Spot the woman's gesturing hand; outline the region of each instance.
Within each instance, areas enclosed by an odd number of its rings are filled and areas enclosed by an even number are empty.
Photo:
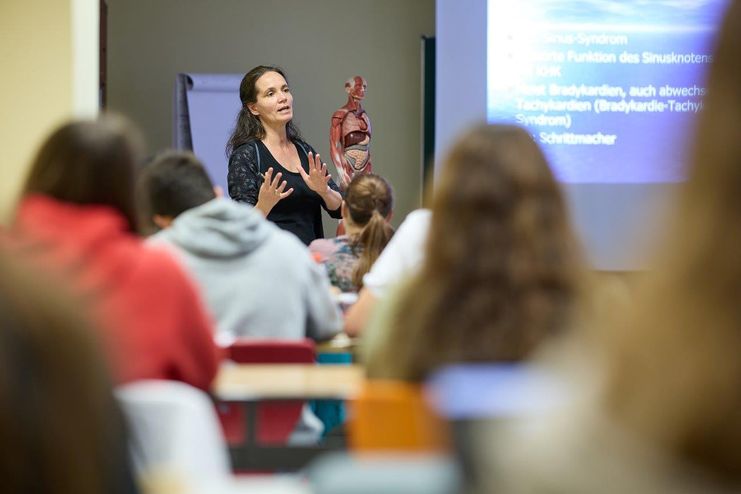
[[[319,154],[314,155],[311,151],[308,154],[309,170],[308,174],[300,165],[298,170],[303,180],[310,189],[323,197],[326,195],[329,188],[328,183],[331,177],[327,170],[326,164],[322,163],[321,159]]]
[[[293,188],[285,190],[287,183],[285,180],[281,182],[282,173],[278,172],[273,178],[273,169],[271,166],[265,174],[263,182],[259,190],[258,196],[258,200],[255,206],[258,209],[266,216],[279,201],[287,197],[293,192]]]

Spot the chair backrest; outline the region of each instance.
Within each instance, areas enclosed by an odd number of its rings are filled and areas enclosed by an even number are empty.
[[[227,357],[237,363],[315,363],[315,343],[311,340],[237,339],[227,349]],[[304,402],[299,401],[262,402],[256,409],[257,443],[284,443],[289,440],[303,414]],[[233,446],[244,443],[247,438],[245,412],[244,407],[233,405],[220,405],[217,410],[228,444]]]
[[[358,396],[350,404],[349,441],[351,448],[358,451],[395,450],[410,452],[419,452],[442,451],[448,448],[448,437],[447,424],[435,414],[425,401],[422,386],[414,383],[389,380],[367,380]]]
[[[326,494],[452,494],[463,492],[462,478],[455,458],[447,454],[408,452],[369,452],[361,454],[342,452],[330,452],[320,456],[304,470],[312,492]]]
[[[551,414],[568,405],[578,393],[584,391],[582,387],[573,388],[559,375],[526,363],[467,363],[447,366],[440,369],[432,375],[425,385],[425,395],[430,406],[450,424],[453,447],[466,484],[465,491],[477,492],[482,491],[481,482],[491,475],[481,461],[481,438],[483,433],[489,442],[496,442],[499,433],[510,436],[513,430],[522,430],[539,423],[542,416]]]
[[[425,385],[426,394],[428,401],[438,414],[449,420],[501,419],[520,418],[545,413],[569,401],[571,397],[570,389],[566,383],[556,375],[547,373],[536,367],[525,364],[458,364],[444,367],[434,373]]]
[[[308,339],[294,341],[290,340],[258,339],[237,339],[227,349],[228,358],[238,363],[313,363],[315,359],[315,345],[313,341]]]
[[[117,387],[115,392],[129,424],[131,436],[131,452],[136,470],[140,477],[156,476],[161,474],[172,475],[196,483],[211,483],[228,479],[231,474],[227,448],[210,398],[203,392],[187,384],[175,381],[145,380]]]

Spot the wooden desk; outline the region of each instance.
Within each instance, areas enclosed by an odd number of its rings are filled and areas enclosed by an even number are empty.
[[[234,402],[247,402],[288,399],[330,399],[343,400],[350,399],[359,391],[364,377],[362,367],[355,365],[276,364],[239,364],[222,366],[212,389],[213,394],[218,400]]]
[[[256,432],[255,413],[257,404],[262,401],[291,400],[343,400],[352,399],[360,390],[364,377],[363,369],[356,365],[276,364],[238,364],[222,366],[211,391],[218,402],[244,402],[247,409],[246,413],[248,440],[246,444],[230,449],[233,467],[237,469],[290,471],[302,468],[321,453],[338,450],[338,445],[324,444],[312,446],[266,445],[255,443]]]

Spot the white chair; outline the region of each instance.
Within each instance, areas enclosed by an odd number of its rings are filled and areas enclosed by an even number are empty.
[[[308,468],[307,475],[313,494],[454,494],[462,492],[462,478],[456,460],[446,455],[421,453],[382,452],[378,453],[350,454],[346,453],[328,453],[315,460]]]
[[[147,380],[117,387],[116,395],[128,420],[131,442],[131,452],[137,473],[141,478],[166,473],[196,485],[211,485],[230,481],[231,472],[226,444],[211,400],[205,393],[189,385],[177,381]]]

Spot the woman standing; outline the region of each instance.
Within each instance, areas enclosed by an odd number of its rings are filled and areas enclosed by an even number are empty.
[[[307,245],[315,239],[323,237],[321,208],[325,209],[333,218],[340,218],[341,195],[320,157],[310,145],[303,141],[297,128],[293,123],[293,98],[284,74],[280,68],[272,66],[256,66],[245,75],[240,85],[240,99],[243,105],[238,115],[236,126],[225,148],[229,156],[228,175],[228,192],[232,199],[253,205],[279,227],[295,234]]]

